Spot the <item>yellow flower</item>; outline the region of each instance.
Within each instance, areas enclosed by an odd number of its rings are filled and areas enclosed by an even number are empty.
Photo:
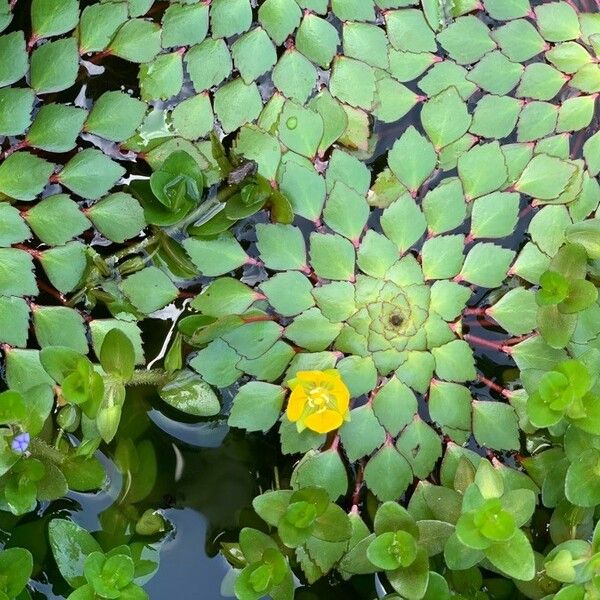
[[[337,370],[332,369],[324,371],[302,371],[297,373],[295,378],[291,379],[288,383],[291,390],[286,413],[289,420],[296,423],[299,432],[307,428],[318,433],[327,433],[340,427],[344,421],[349,419],[349,391]]]

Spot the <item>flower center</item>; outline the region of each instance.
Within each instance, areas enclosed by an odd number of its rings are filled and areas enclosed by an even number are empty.
[[[392,314],[389,318],[389,322],[393,327],[397,327],[401,326],[403,322],[403,317],[399,314]]]
[[[311,409],[316,410],[324,410],[332,405],[332,398],[330,392],[325,388],[321,386],[318,386],[309,391],[308,398],[308,404]]]

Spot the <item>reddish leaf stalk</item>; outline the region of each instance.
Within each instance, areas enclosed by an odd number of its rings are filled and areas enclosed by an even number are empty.
[[[477,377],[480,382],[485,384],[489,388],[499,394],[509,399],[512,395],[512,392],[503,387],[481,374],[478,374]]]

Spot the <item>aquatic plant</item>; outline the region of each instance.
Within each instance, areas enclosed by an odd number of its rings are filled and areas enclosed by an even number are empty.
[[[240,515],[240,542],[223,542],[239,599],[294,597],[294,575],[311,584],[332,571],[344,579],[377,573],[386,590],[407,598],[597,598],[595,509],[600,503],[600,306],[598,299],[600,247],[600,137],[595,107],[600,85],[600,18],[587,2],[504,0],[305,0],[119,1],[79,4],[78,0],[32,0],[30,13],[7,0],[0,3],[0,330],[5,390],[0,395],[0,509],[21,518],[43,502],[102,487],[107,477],[98,450],[110,451],[123,474],[137,473],[148,482],[129,482],[122,502],[148,497],[157,461],[144,442],[118,436],[134,385],[155,386],[165,404],[196,418],[227,418],[230,426],[264,434],[275,427],[288,468],[254,499],[252,516]],[[142,586],[157,566],[157,539],[168,527],[159,514],[132,508],[109,539],[58,517],[46,525],[56,566],[72,590],[70,598],[145,598]],[[0,552],[0,595],[27,599],[33,551],[13,547]],[[174,321],[161,355],[151,360],[144,348],[148,325],[158,313]],[[499,377],[490,362],[516,367]]]

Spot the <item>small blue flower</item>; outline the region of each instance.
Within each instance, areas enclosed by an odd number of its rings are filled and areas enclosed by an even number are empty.
[[[29,446],[30,442],[30,435],[27,431],[18,435],[13,439],[12,444],[12,450],[17,453],[22,454],[26,452]]]

